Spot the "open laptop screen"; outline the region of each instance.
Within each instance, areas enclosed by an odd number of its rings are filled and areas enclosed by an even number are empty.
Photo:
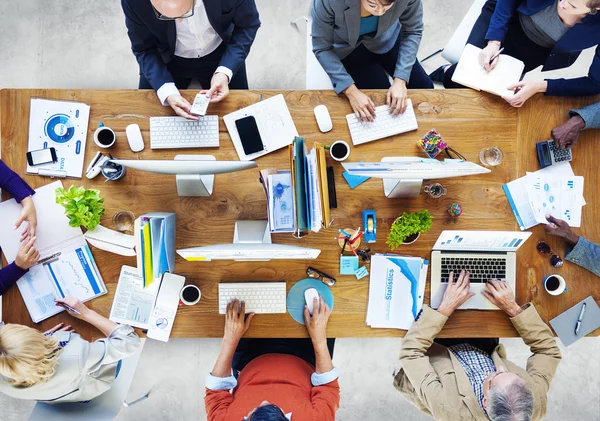
[[[433,248],[435,250],[468,251],[514,252],[531,236],[531,232],[505,231],[462,231],[446,230],[441,233]]]

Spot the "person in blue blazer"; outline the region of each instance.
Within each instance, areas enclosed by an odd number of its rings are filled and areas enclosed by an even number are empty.
[[[551,133],[553,139],[561,149],[572,148],[578,143],[580,132],[583,130],[591,128],[598,129],[600,128],[600,102],[597,102],[581,109],[569,110],[569,120],[563,124],[554,128]]]
[[[542,65],[545,71],[568,67],[575,62],[582,50],[596,46],[595,55],[587,76],[570,79],[547,79],[543,81],[523,81],[507,88],[517,90],[516,95],[504,98],[511,106],[520,107],[534,94],[539,93],[556,96],[582,96],[600,93],[600,13],[600,0],[487,0],[467,42],[483,49],[480,55],[480,65],[488,71],[496,66],[498,59],[491,60],[500,49],[504,48],[503,54],[515,57],[525,63],[525,73]],[[451,80],[456,65],[441,67],[431,74],[432,79],[443,82],[446,88],[463,87]]]
[[[191,119],[198,119],[189,113],[191,105],[178,91],[188,87],[192,79],[197,79],[211,102],[222,101],[228,94],[230,89],[248,89],[245,61],[260,25],[259,15],[254,0],[121,0],[132,49],[140,68],[139,89],[154,89],[163,105],[170,105],[178,115]]]
[[[417,60],[417,54],[423,31],[423,12],[421,0],[314,0],[311,7],[313,51],[321,65],[330,77],[334,89],[337,94],[343,93],[348,97],[351,106],[357,118],[362,121],[372,121],[375,117],[375,103],[360,89],[387,89],[386,101],[391,113],[396,115],[406,110],[408,97],[407,88],[416,89],[433,88],[433,84]],[[390,87],[388,75],[394,78]]]

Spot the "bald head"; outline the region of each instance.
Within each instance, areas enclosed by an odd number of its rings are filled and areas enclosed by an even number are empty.
[[[183,16],[187,14],[192,8],[195,3],[195,0],[151,0],[151,3],[158,12],[164,16],[173,18]]]

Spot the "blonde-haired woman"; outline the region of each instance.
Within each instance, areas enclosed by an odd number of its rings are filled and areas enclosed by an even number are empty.
[[[73,316],[88,322],[108,337],[91,343],[82,338],[67,326],[59,325],[44,334],[36,330],[22,325],[8,324],[0,327],[0,392],[15,398],[42,401],[50,403],[88,401],[109,390],[118,373],[122,359],[133,354],[140,345],[139,338],[130,326],[117,324],[89,309],[76,298],[68,297],[56,301],[58,305],[65,303],[81,314],[69,313]]]

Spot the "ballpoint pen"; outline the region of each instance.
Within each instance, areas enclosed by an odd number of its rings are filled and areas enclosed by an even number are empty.
[[[578,335],[585,312],[586,307],[586,303],[583,303],[578,319],[576,324],[575,331],[575,335]]]
[[[77,310],[65,303],[60,302],[62,303],[57,302],[56,304],[57,306],[61,306],[68,310],[69,311],[75,314],[80,315],[82,314]]]
[[[494,60],[503,52],[504,48],[503,46],[502,48],[500,48],[498,52],[492,56],[489,62],[489,65],[491,65]]]

